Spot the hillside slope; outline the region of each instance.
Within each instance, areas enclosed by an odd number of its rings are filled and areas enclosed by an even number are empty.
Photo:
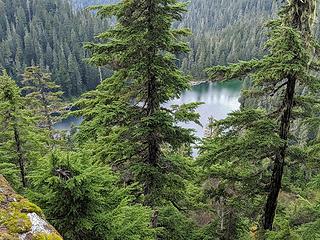
[[[0,65],[8,71],[14,78],[19,79],[25,67],[32,65],[39,65],[52,72],[54,81],[61,85],[66,97],[76,96],[89,89],[94,88],[99,80],[98,70],[84,62],[86,55],[86,51],[82,48],[83,42],[91,41],[96,34],[106,28],[106,24],[91,14],[85,11],[74,11],[72,7],[68,1],[60,0],[0,0]]]
[[[229,62],[234,62],[240,59],[244,60],[263,55],[264,32],[263,25],[266,19],[271,17],[276,10],[278,4],[274,1],[258,0],[192,0],[189,6],[189,11],[185,16],[182,22],[176,24],[177,27],[187,27],[191,29],[193,34],[189,39],[191,51],[188,56],[182,56],[182,60],[181,64],[184,71],[191,74],[197,79],[206,77],[203,71],[205,67],[217,64],[225,64]],[[117,0],[76,0],[75,2],[78,7],[82,7],[95,4],[104,4],[117,2]]]
[[[254,0],[193,0],[190,5],[188,13],[179,25],[188,27],[192,30],[193,35],[190,39],[191,52],[188,57],[183,60],[182,68],[193,75],[197,78],[204,78],[203,69],[209,66],[220,64],[224,64],[237,61],[250,59],[253,57],[260,57],[263,53],[263,43],[265,39],[263,26],[266,19],[271,18],[277,6],[276,1]]]

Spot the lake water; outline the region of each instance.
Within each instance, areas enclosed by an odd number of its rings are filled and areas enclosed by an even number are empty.
[[[239,109],[240,105],[238,101],[240,94],[241,86],[241,82],[237,80],[220,83],[202,83],[198,85],[193,86],[190,90],[186,91],[180,98],[172,101],[166,104],[166,106],[174,104],[181,104],[193,102],[204,102],[205,104],[201,105],[198,109],[200,116],[200,120],[202,127],[196,124],[190,123],[186,124],[182,124],[182,126],[195,129],[197,137],[203,137],[205,132],[205,127],[207,126],[209,117],[212,117],[216,119],[222,119],[226,117],[228,113]],[[79,125],[83,119],[74,117],[70,117],[54,125],[55,129],[69,131],[73,125]]]
[[[218,120],[223,119],[231,112],[239,109],[240,105],[239,100],[242,83],[236,80],[231,81],[216,83],[204,83],[197,85],[193,86],[191,90],[185,92],[180,98],[169,103],[172,104],[181,104],[193,102],[205,102],[197,110],[200,115],[200,122],[202,126],[192,123],[182,124],[182,126],[195,129],[197,137],[203,137],[205,133],[205,129],[208,124],[210,116]]]
[[[55,124],[54,125],[54,129],[64,131],[70,131],[73,126],[77,126],[81,124],[82,120],[82,118],[73,116],[71,116]]]

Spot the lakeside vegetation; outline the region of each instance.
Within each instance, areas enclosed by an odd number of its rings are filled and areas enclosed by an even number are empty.
[[[0,0],[0,143],[0,172],[18,192],[39,205],[50,222],[66,240],[186,240],[248,240],[252,239],[275,240],[312,240],[320,238],[320,112],[319,47],[315,25],[318,18],[316,0],[286,0],[280,8],[275,2],[235,0],[231,2],[222,0],[198,1],[191,2],[191,10],[197,8],[205,17],[194,18],[194,13],[188,15],[188,3],[175,0],[127,0],[91,7],[91,13],[80,8],[93,2],[84,1],[74,9],[67,0]],[[192,122],[199,125],[198,102],[169,106],[164,104],[178,97],[192,85],[192,77],[185,73],[206,77],[211,81],[223,81],[240,78],[244,81],[240,108],[221,120],[208,119],[209,127],[206,137],[199,139],[194,130],[183,127],[182,123]],[[72,113],[83,118],[81,125],[67,134],[53,128],[58,118],[57,109],[65,109],[65,100],[83,94],[72,103],[76,110]],[[1,229],[11,229],[12,218],[1,209],[2,201],[8,209],[8,200],[0,198],[0,239],[4,236]],[[249,29],[247,15],[267,24],[265,30]],[[224,13],[227,8],[241,14],[243,22],[232,25],[238,18]],[[232,49],[226,50],[218,37],[232,43]],[[182,27],[189,24],[191,28],[202,27],[192,36],[190,30]],[[217,8],[212,22],[208,16],[212,7]],[[195,158],[191,150],[196,142],[199,153]],[[256,9],[265,9],[266,15],[255,13]],[[206,50],[214,45],[219,47],[207,54]],[[276,9],[279,13],[271,18],[271,12]],[[236,31],[220,33],[230,27]],[[110,18],[117,23],[110,25]],[[255,44],[256,49],[247,49]]]

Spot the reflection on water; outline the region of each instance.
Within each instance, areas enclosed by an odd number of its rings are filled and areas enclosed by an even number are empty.
[[[204,102],[204,104],[199,107],[198,111],[200,114],[200,121],[203,126],[202,127],[196,124],[190,123],[182,124],[182,126],[195,129],[197,137],[204,137],[205,128],[208,124],[208,120],[210,117],[214,117],[214,119],[222,119],[226,117],[228,113],[239,109],[240,105],[239,101],[241,86],[241,82],[235,80],[221,83],[203,83],[199,85],[193,86],[191,90],[187,91],[178,99],[172,101],[166,104],[167,105],[188,103],[195,102]]]
[[[227,114],[235,110],[239,109],[240,105],[238,101],[240,96],[241,82],[239,81],[227,81],[229,82],[217,83],[204,83],[194,86],[189,90],[184,93],[180,98],[169,102],[164,105],[168,106],[176,104],[181,104],[195,102],[204,102],[205,104],[201,105],[198,109],[200,116],[200,121],[203,127],[196,124],[190,123],[182,124],[182,126],[189,128],[194,128],[198,137],[203,137],[204,135],[205,127],[207,126],[209,117],[213,117],[216,119],[221,119],[226,118]],[[82,122],[82,118],[70,117],[54,125],[54,128],[60,130],[64,130],[69,131],[73,125],[78,125]]]
[[[73,128],[72,127],[80,125],[83,119],[79,117],[71,116],[68,117],[62,120],[54,125],[54,129],[64,131],[69,131]]]

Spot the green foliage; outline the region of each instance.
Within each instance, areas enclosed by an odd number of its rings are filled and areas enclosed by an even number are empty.
[[[39,116],[39,127],[44,129],[48,132],[48,136],[54,140],[54,133],[53,124],[59,119],[52,114],[55,112],[61,112],[61,102],[63,93],[59,90],[60,86],[55,84],[51,79],[51,74],[46,72],[37,67],[32,67],[27,67],[23,75],[23,81],[22,79],[23,88],[22,90],[26,96],[26,98],[31,109],[35,115]]]
[[[179,201],[176,194],[179,188],[183,191],[188,166],[184,163],[184,158],[174,154],[179,148],[192,143],[195,139],[191,130],[184,129],[177,124],[181,121],[197,121],[198,115],[194,110],[199,104],[193,104],[169,108],[161,107],[164,103],[178,96],[189,87],[188,78],[177,68],[174,54],[178,52],[186,52],[188,49],[187,44],[180,40],[181,35],[185,35],[186,31],[179,31],[171,29],[172,22],[181,19],[185,9],[185,4],[174,1],[164,1],[147,2],[142,3],[122,1],[118,4],[94,7],[98,14],[103,17],[115,15],[118,21],[114,28],[97,36],[104,42],[97,44],[91,43],[86,45],[93,53],[91,62],[101,66],[108,64],[112,66],[114,70],[113,76],[103,81],[97,90],[88,93],[77,103],[81,108],[78,114],[84,117],[84,122],[78,135],[78,142],[83,143],[94,142],[98,154],[104,162],[108,162],[123,173],[123,178],[127,181],[138,180],[144,189],[145,204],[157,206],[164,204],[168,201]]]
[[[313,184],[309,184],[308,187],[301,190],[301,195],[299,194],[294,195],[294,194],[283,193],[280,197],[280,209],[275,222],[275,231],[269,231],[266,235],[268,239],[301,239],[311,240],[319,238],[320,234],[319,229],[319,219],[320,215],[319,202],[319,188],[315,187]]]
[[[276,231],[271,231],[266,233],[266,239],[271,240],[279,240],[283,239],[294,240],[299,240],[303,239],[301,238],[291,230],[289,225],[287,221],[285,220],[280,220],[280,222],[278,222],[279,226],[279,229]],[[277,224],[276,225],[277,227]]]
[[[117,187],[118,178],[111,171],[108,167],[103,166],[99,163],[93,162],[91,156],[84,152],[75,153],[71,152],[55,152],[40,162],[38,167],[33,172],[31,176],[33,190],[36,192],[31,195],[42,208],[45,214],[64,237],[64,239],[106,239],[115,240],[126,239],[130,240],[145,239],[153,239],[154,231],[149,228],[149,220],[151,212],[148,208],[137,205],[131,205],[131,199],[129,189]]]
[[[230,5],[230,1],[208,0],[194,0],[190,2],[189,13],[185,15],[182,22],[176,25],[190,27],[194,35],[189,37],[191,51],[189,55],[181,57],[182,61],[181,66],[184,71],[191,74],[197,79],[206,79],[207,77],[203,69],[219,64],[223,65],[236,62],[239,60],[248,60],[254,58],[261,58],[265,53],[263,46],[266,39],[265,35],[264,22],[275,14],[279,4],[277,1],[251,0],[239,0],[233,1]]]
[[[299,124],[300,129],[305,122],[298,122],[299,117],[304,120],[317,118],[319,89],[317,88],[319,81],[310,68],[311,62],[317,62],[317,57],[314,52],[318,47],[313,38],[310,26],[314,20],[315,1],[301,2],[288,1],[279,12],[279,18],[268,23],[269,32],[266,47],[269,53],[259,60],[255,59],[226,66],[215,66],[207,70],[210,78],[214,80],[229,80],[227,79],[249,77],[252,84],[244,93],[244,104],[240,111],[230,114],[226,119],[213,124],[213,136],[205,140],[199,160],[202,165],[206,167],[207,174],[214,183],[211,190],[211,198],[221,195],[231,208],[239,209],[239,202],[244,201],[244,208],[236,214],[237,218],[248,218],[253,220],[247,228],[260,221],[261,212],[264,196],[269,195],[264,212],[264,228],[269,228],[270,212],[273,212],[281,185],[277,180],[278,175],[281,181],[285,161],[297,167],[290,166],[285,173],[290,178],[289,182],[299,177],[295,173],[301,174],[298,163],[305,159],[310,161],[309,153],[302,147],[293,146],[296,140],[294,134],[290,134],[294,128],[290,127],[290,123]],[[281,224],[282,228],[278,232],[270,233],[271,239],[294,238],[295,234],[291,236],[290,229],[282,218]],[[246,105],[246,99],[255,99],[254,104]],[[254,110],[250,108],[257,108],[263,110]],[[297,158],[298,164],[292,160]],[[274,194],[276,195],[274,203]]]
[[[267,113],[261,109],[247,109],[231,113],[226,119],[213,122],[211,126],[213,130],[213,135],[204,140],[200,150],[200,154],[197,161],[203,168],[204,173],[208,178],[203,187],[204,192],[207,198],[212,199],[215,206],[213,210],[217,215],[216,220],[221,224],[220,229],[221,236],[227,239],[238,237],[236,238],[241,239],[241,234],[249,232],[249,228],[258,222],[261,211],[261,206],[269,177],[268,169],[270,164],[271,158],[278,147],[282,145],[282,142],[277,134],[277,126],[275,121],[267,118]],[[232,215],[229,218],[228,213]]]
[[[159,218],[159,225],[158,223],[159,231],[158,237],[159,239],[168,240],[175,240],[190,239],[194,239],[196,229],[197,229],[194,222],[189,218],[172,206],[167,206],[165,207],[160,209]]]
[[[190,43],[191,49],[190,54],[179,54],[178,66],[185,72],[192,75],[196,79],[205,79],[207,75],[202,71],[207,67],[218,64],[226,64],[231,62],[235,62],[240,59],[247,60],[256,57],[262,57],[264,53],[263,45],[265,41],[265,38],[263,26],[266,19],[273,16],[277,9],[279,4],[277,1],[251,0],[235,0],[231,5],[228,1],[212,0],[194,0],[190,2],[188,13],[183,15],[182,21],[174,23],[174,27],[187,27],[191,29],[193,34],[187,38]],[[113,3],[117,3],[117,0],[78,0],[73,2],[78,7]]]
[[[17,80],[21,80],[21,75],[26,67],[37,65],[52,72],[52,78],[54,82],[60,85],[66,97],[78,96],[85,90],[92,89],[99,83],[99,70],[84,63],[84,58],[88,55],[82,47],[83,42],[91,41],[96,33],[105,28],[107,24],[98,20],[98,19],[86,11],[74,11],[69,1],[59,0],[1,0],[0,5],[0,15],[2,16],[0,20],[0,66],[5,68],[10,76],[14,77]],[[108,74],[108,70],[102,70],[104,75]]]
[[[0,164],[0,166],[1,174],[14,186],[19,186],[21,183],[19,172],[19,169],[18,169],[16,164],[8,162],[6,162],[4,158],[3,159]]]
[[[20,91],[13,79],[10,78],[4,71],[0,78],[0,130],[1,128],[0,139],[1,165],[3,172],[12,180],[17,179],[16,175],[17,171],[14,169],[19,169],[20,175],[20,181],[26,187],[26,176],[28,169],[34,164],[35,160],[41,156],[43,148],[43,145],[46,140],[41,131],[36,128],[37,124],[37,120],[26,107],[24,97],[21,96]],[[15,165],[15,168],[11,168]]]
[[[178,123],[193,121],[198,123],[199,114],[195,110],[199,104],[193,103],[180,106],[164,107],[165,103],[177,97],[189,88],[189,77],[183,75],[177,66],[176,54],[188,52],[188,45],[181,40],[190,32],[185,29],[172,29],[172,22],[182,20],[182,14],[186,12],[186,4],[176,1],[162,0],[158,1],[121,1],[117,4],[92,7],[103,18],[112,16],[116,17],[117,22],[113,28],[99,35],[100,43],[90,43],[85,46],[93,52],[90,62],[100,66],[110,65],[114,71],[113,75],[102,82],[97,89],[86,94],[76,104],[81,107],[77,114],[85,118],[76,137],[79,146],[96,149],[93,154],[103,162],[111,165],[114,170],[121,173],[122,180],[126,185],[137,181],[141,190],[135,192],[136,201],[153,208],[153,214],[150,218],[152,227],[164,227],[157,235],[166,239],[183,239],[187,236],[183,231],[188,228],[190,221],[186,215],[177,212],[190,204],[185,196],[189,182],[194,173],[190,159],[190,145],[196,140],[192,130],[181,127]],[[176,212],[174,216],[162,216],[162,212],[157,209],[169,206]],[[172,226],[165,224],[161,225],[161,219],[165,221],[178,221],[184,219],[182,223]]]
[[[320,84],[316,73],[320,69],[317,55],[319,49],[311,30],[315,17],[315,1],[288,1],[280,10],[279,17],[268,24],[268,41],[262,27],[264,19],[272,14],[279,4],[274,1],[252,0],[222,1],[214,0],[194,0],[190,5],[191,13],[187,13],[185,1],[171,0],[84,0],[73,2],[79,8],[92,3],[109,3],[91,8],[100,20],[87,11],[72,8],[69,1],[53,0],[0,0],[0,64],[22,87],[22,95],[14,80],[4,72],[0,77],[0,171],[15,187],[27,186],[31,197],[43,208],[45,214],[67,240],[90,239],[123,240],[158,239],[169,240],[258,239],[319,239],[320,220],[319,113],[320,109],[319,94]],[[201,103],[168,106],[167,102],[178,97],[190,87],[190,77],[183,75],[182,70],[201,79],[206,75],[200,71],[205,67],[253,57],[259,58],[230,65],[211,67],[207,72],[212,80],[246,78],[246,88],[243,92],[241,109],[218,121],[211,119],[210,136],[204,138],[195,163],[192,154],[192,146],[197,140],[193,130],[183,128],[180,123],[194,122],[200,124],[196,109]],[[81,109],[76,113],[85,119],[83,123],[70,137],[70,145],[58,150],[57,144],[51,144],[54,137],[52,126],[56,119],[51,114],[59,109],[62,95],[58,83],[67,97],[75,96],[97,85],[100,77],[101,82],[96,89],[86,93],[76,104]],[[271,172],[275,169],[279,155],[283,156],[284,174],[273,231],[260,232],[266,196],[272,187]],[[42,214],[35,205],[12,202],[9,206],[18,208],[18,213],[5,217],[7,226],[14,231],[23,232],[31,228],[26,212],[32,211]],[[104,19],[110,17],[113,24],[111,29],[99,34],[94,42],[86,43],[86,50],[81,48],[82,42],[92,41],[93,35],[106,29],[107,25]],[[98,65],[99,69],[86,65],[82,59],[88,56],[87,51],[92,52],[88,62]],[[39,234],[36,239],[56,239],[57,235],[44,236]],[[288,95],[289,82],[294,80],[292,97]],[[196,33],[190,37],[190,31],[179,26],[190,26]],[[113,70],[113,76],[101,80],[108,74],[107,67]],[[185,40],[191,44],[191,54],[187,55],[189,48]],[[15,229],[20,217],[21,228]]]

